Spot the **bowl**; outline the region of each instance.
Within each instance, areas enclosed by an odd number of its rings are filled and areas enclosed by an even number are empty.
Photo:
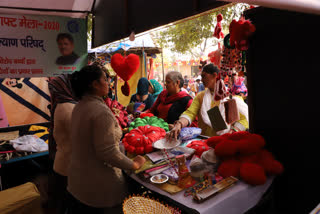
[[[153,143],[153,147],[157,149],[171,149],[176,147],[180,145],[181,143],[181,141],[180,140],[176,140],[174,139],[170,140],[170,141],[165,138],[163,138]]]
[[[153,176],[150,178],[150,180],[151,182],[155,184],[162,184],[168,181],[169,179],[169,177],[167,175],[163,174],[158,174]]]

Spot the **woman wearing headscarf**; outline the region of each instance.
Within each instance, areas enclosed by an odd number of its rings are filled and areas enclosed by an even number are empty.
[[[145,108],[142,110],[144,111],[148,110],[153,105],[154,101],[154,99],[152,95],[148,93],[149,87],[149,82],[147,78],[143,77],[141,79],[140,77],[137,87],[137,93],[132,95],[130,101],[130,103],[134,103],[138,102],[143,103],[145,104]]]
[[[173,124],[177,120],[178,120],[180,115],[190,106],[193,100],[191,96],[184,91],[180,91],[184,83],[184,80],[180,72],[174,71],[170,71],[166,76],[165,81],[166,89],[161,92],[158,98],[152,107],[148,112],[152,113],[156,116],[163,119],[170,124]]]
[[[209,136],[214,136],[219,135],[230,132],[237,131],[245,131],[248,127],[248,107],[241,97],[237,96],[232,97],[235,99],[237,107],[239,111],[240,116],[240,120],[236,121],[233,123],[227,125],[227,129],[217,131],[213,128],[207,111],[214,107],[218,107],[222,117],[225,113],[224,102],[228,100],[228,99],[224,83],[219,77],[219,69],[211,63],[204,66],[201,73],[202,80],[206,88],[205,90],[197,94],[191,105],[180,117],[175,123],[175,125],[169,134],[169,137],[176,138],[181,130],[181,128],[185,127],[192,123],[198,115],[198,127],[202,129],[202,135]]]
[[[49,149],[50,157],[54,160],[53,167],[53,174],[49,177],[50,199],[49,204],[50,208],[56,209],[56,213],[63,213],[65,208],[64,201],[63,199],[66,191],[68,171],[71,153],[71,132],[70,128],[71,124],[71,117],[73,109],[76,104],[78,99],[75,96],[71,88],[70,75],[68,74],[64,74],[50,79],[48,83],[49,90],[51,97],[51,123],[49,143]]]
[[[152,94],[152,95],[154,99],[154,101],[156,101],[159,95],[163,90],[163,88],[161,84],[156,80],[155,79],[151,79],[150,81],[149,79],[149,93]]]

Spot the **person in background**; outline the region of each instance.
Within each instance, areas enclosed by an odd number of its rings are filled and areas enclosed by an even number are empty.
[[[152,95],[154,99],[154,101],[156,101],[159,95],[163,90],[163,88],[161,84],[156,80],[155,79],[151,79],[150,81],[149,79],[149,86],[148,90],[151,95],[152,93]]]
[[[205,90],[204,84],[200,81],[197,83],[199,84],[198,88],[198,92],[196,93],[198,93]]]
[[[51,101],[51,109],[50,147],[51,153],[54,146],[56,150],[53,165],[53,171],[49,179],[49,192],[52,197],[50,195],[49,205],[50,211],[54,209],[54,213],[64,213],[66,206],[64,202],[67,184],[68,169],[70,161],[71,151],[71,117],[73,109],[78,100],[74,94],[71,85],[70,79],[71,75],[69,74],[63,74],[49,79],[48,85]]]
[[[183,91],[189,94],[188,87],[188,83],[184,83],[183,86],[182,88],[181,86],[181,91]]]
[[[158,98],[152,107],[148,112],[152,113],[156,116],[163,119],[170,124],[172,124],[179,118],[180,114],[186,110],[191,104],[193,99],[189,94],[184,91],[181,91],[181,87],[183,86],[183,79],[181,73],[175,71],[171,71],[166,75],[165,79],[166,85],[166,89],[161,92]]]
[[[184,83],[189,84],[189,80],[187,75],[185,75],[184,78]]]
[[[138,102],[146,104],[145,105],[144,111],[148,110],[153,105],[154,101],[154,97],[150,94],[148,93],[149,89],[149,82],[147,78],[143,77],[139,79],[137,87],[137,93],[132,95],[130,101],[130,103],[134,103]]]
[[[237,72],[232,74],[231,82],[229,90],[229,93],[233,95],[237,95],[241,96],[244,100],[246,100],[247,94],[247,88],[244,83],[245,78],[243,77],[238,76]]]
[[[126,182],[123,177],[122,170],[137,170],[144,164],[145,160],[142,156],[137,156],[132,160],[126,157],[119,149],[119,143],[122,136],[122,132],[114,115],[104,102],[102,97],[107,95],[109,88],[106,75],[99,66],[92,65],[83,67],[79,72],[72,73],[71,81],[73,90],[76,96],[79,100],[74,109],[72,114],[71,127],[72,151],[68,174],[68,206],[66,214],[87,213],[93,214],[112,213],[121,213],[121,204],[125,197],[127,192]]]
[[[202,72],[202,80],[207,90],[201,92],[196,96],[191,105],[179,118],[174,124],[174,127],[168,135],[169,138],[177,138],[182,128],[187,126],[191,124],[195,119],[198,115],[198,127],[202,129],[202,135],[209,136],[209,137],[223,134],[228,132],[241,131],[245,131],[248,127],[248,107],[241,97],[233,96],[236,101],[238,109],[240,113],[240,120],[239,120],[232,124],[230,128],[217,132],[212,126],[207,111],[213,107],[218,106],[221,112],[220,108],[225,111],[222,103],[228,99],[226,93],[222,96],[223,95],[217,93],[222,89],[218,87],[224,87],[222,80],[217,81],[217,78],[219,71],[219,69],[211,63],[204,66]],[[222,98],[218,100],[214,99],[218,95]]]

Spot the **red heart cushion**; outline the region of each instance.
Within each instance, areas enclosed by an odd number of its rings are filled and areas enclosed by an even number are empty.
[[[111,65],[114,70],[124,81],[129,81],[132,76],[138,69],[140,64],[139,57],[138,55],[132,54],[127,55],[129,56],[123,57],[121,54],[117,53],[113,55],[111,59]]]

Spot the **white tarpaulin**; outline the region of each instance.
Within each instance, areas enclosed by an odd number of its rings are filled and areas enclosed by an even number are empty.
[[[294,11],[306,13],[319,14],[320,16],[320,0],[222,0],[226,2],[239,3],[245,3],[253,5],[257,5],[265,7],[280,9]]]
[[[94,0],[0,0],[0,14],[15,14],[44,15],[65,16],[75,18],[85,18],[88,12],[91,12]]]

